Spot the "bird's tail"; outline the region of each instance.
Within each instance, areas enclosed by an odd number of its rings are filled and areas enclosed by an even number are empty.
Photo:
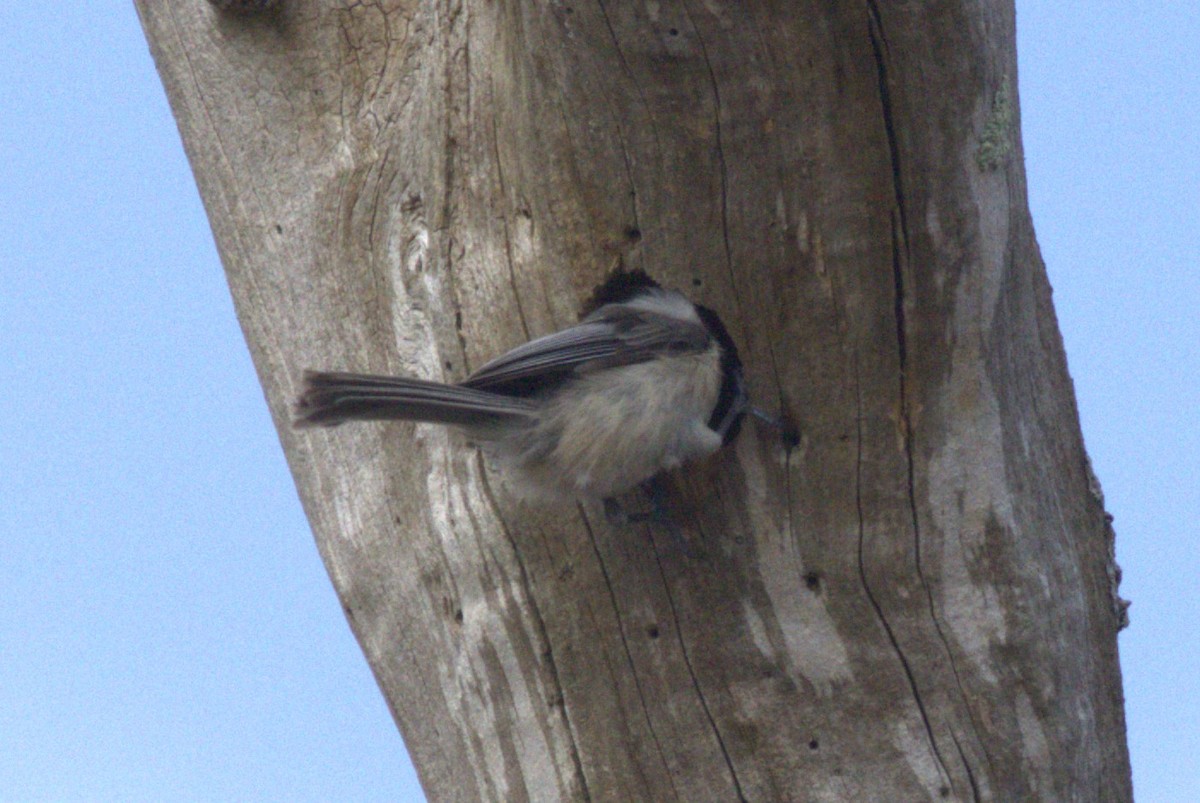
[[[295,405],[294,427],[332,426],[351,420],[411,420],[463,426],[493,424],[505,419],[531,417],[537,409],[529,400],[464,387],[411,378],[347,373],[305,371],[302,391]]]

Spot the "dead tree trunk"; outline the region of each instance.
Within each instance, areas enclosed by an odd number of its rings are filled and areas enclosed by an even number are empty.
[[[194,0],[136,0],[224,259],[238,311],[325,562],[432,800],[1128,800],[1131,795],[1116,639],[1120,610],[1103,507],[1087,467],[1069,375],[1027,207],[1019,126],[1012,3],[608,2],[484,0],[283,1],[265,14],[241,15]],[[770,430],[749,425],[733,449],[675,482],[680,522],[694,554],[684,554],[656,529],[614,530],[591,507],[547,510],[513,500],[473,452],[435,428],[392,423],[299,434],[288,428],[288,405],[305,366],[457,378],[505,348],[575,321],[580,302],[616,263],[643,270],[720,311],[739,342],[758,404],[792,416],[803,438],[789,451]]]

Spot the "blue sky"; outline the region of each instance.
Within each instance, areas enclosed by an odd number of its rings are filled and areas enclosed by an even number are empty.
[[[0,800],[421,800],[401,741],[340,611],[313,544],[237,324],[203,210],[131,5],[3,3],[0,22],[9,46],[0,51],[0,288],[0,590]],[[1200,423],[1200,264],[1200,15],[1185,2],[1089,3],[1086,15],[1075,4],[1019,2],[1020,85],[1031,207],[1052,281],[1089,449],[1114,514],[1133,626],[1120,637],[1135,784],[1140,801],[1184,801],[1200,787],[1200,606],[1195,601],[1200,573]]]
[[[1020,90],[1031,208],[1041,249],[1049,270],[1089,451],[1116,523],[1118,559],[1124,570],[1123,595],[1133,601],[1131,627],[1119,637],[1136,795],[1142,802],[1195,800],[1200,784],[1200,541],[1200,176],[1200,11],[1192,2],[1105,2],[1087,3],[1018,2]]]

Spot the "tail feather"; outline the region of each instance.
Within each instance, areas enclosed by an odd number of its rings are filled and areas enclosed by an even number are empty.
[[[456,425],[495,423],[498,419],[532,416],[537,407],[527,400],[469,388],[410,378],[362,374],[306,371],[302,391],[295,406],[294,427],[333,426],[348,420],[411,420]]]

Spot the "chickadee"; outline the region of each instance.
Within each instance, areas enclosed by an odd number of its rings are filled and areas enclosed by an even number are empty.
[[[527,492],[547,499],[587,498],[608,500],[688,461],[710,455],[737,435],[748,406],[741,365],[734,342],[715,312],[657,284],[642,271],[615,274],[593,297],[591,311],[577,325],[526,343],[485,364],[458,385],[411,378],[343,373],[306,372],[294,427],[331,426],[350,420],[412,420],[456,426],[511,469]]]

